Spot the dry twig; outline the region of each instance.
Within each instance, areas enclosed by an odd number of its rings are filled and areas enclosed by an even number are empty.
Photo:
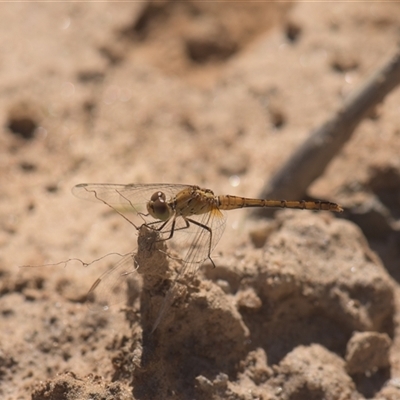
[[[400,44],[396,53],[386,65],[371,76],[363,86],[346,100],[341,108],[321,126],[314,131],[308,139],[304,142],[275,175],[261,193],[261,198],[290,199],[304,199],[308,186],[323,173],[328,164],[350,138],[353,132],[358,125],[376,105],[380,103],[400,82]],[[274,210],[258,209],[253,212],[252,216],[271,216]]]

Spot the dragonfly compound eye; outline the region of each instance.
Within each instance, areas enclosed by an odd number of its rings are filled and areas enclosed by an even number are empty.
[[[170,218],[171,213],[170,208],[166,200],[166,195],[162,192],[155,192],[151,197],[149,202],[147,206],[148,210],[148,211],[154,218],[159,219],[164,221]]]

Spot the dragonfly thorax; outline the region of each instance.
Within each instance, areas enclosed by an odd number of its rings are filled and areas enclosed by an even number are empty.
[[[158,191],[151,196],[150,200],[147,204],[147,210],[150,215],[154,218],[162,221],[166,221],[172,217],[173,211],[171,207],[167,202],[166,197],[164,193],[160,191]]]

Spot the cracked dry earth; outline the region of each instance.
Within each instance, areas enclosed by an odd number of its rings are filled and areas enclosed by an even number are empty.
[[[280,209],[271,220],[252,219],[246,210],[229,211],[225,233],[212,254],[215,269],[209,261],[174,280],[182,265],[173,241],[150,246],[152,231],[138,230],[101,202],[84,202],[71,195],[71,187],[82,182],[137,183],[171,182],[198,185],[220,193],[253,197],[311,132],[334,112],[394,51],[400,29],[399,3],[216,3],[167,1],[120,3],[1,3],[0,143],[0,398],[41,400],[112,399],[272,399],[291,400],[400,399],[399,283],[400,279],[400,92],[395,90],[356,130],[351,139],[307,192],[307,196],[339,203],[346,209],[343,214]],[[137,257],[136,269],[114,287],[101,284],[87,302],[86,294],[95,281],[128,253]],[[123,300],[106,311],[94,312],[102,295]],[[153,333],[153,325],[165,303],[167,307]],[[167,298],[172,284],[174,297]]]

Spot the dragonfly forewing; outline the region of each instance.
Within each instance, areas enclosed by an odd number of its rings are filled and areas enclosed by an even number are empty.
[[[90,310],[97,312],[108,310],[109,308],[118,304],[126,304],[129,297],[129,279],[137,279],[137,270],[138,266],[135,260],[135,253],[130,253],[123,256],[123,258],[112,267],[105,272],[94,282],[87,295],[88,306]]]
[[[155,184],[80,184],[73,187],[72,192],[76,197],[92,201],[101,201],[107,203],[109,206],[118,208],[122,207],[132,207],[134,212],[146,212],[146,205],[154,192],[161,191],[165,192],[169,198],[174,198],[179,191],[189,186],[187,185]]]

